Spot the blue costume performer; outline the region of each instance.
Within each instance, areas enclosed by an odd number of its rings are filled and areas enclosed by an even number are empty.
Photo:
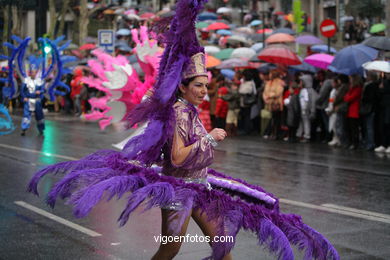
[[[49,96],[50,100],[54,101],[56,95],[63,95],[70,90],[68,86],[60,81],[63,75],[71,72],[70,70],[63,68],[63,64],[69,62],[73,61],[77,58],[70,56],[61,56],[60,52],[69,47],[70,41],[61,46],[58,44],[64,39],[64,35],[53,41],[46,38],[38,38],[38,44],[42,54],[38,57],[31,55],[26,60],[26,51],[31,39],[30,36],[23,40],[16,36],[10,37],[16,42],[16,46],[10,43],[4,43],[10,50],[10,56],[0,55],[0,59],[8,59],[8,75],[6,79],[0,79],[9,83],[9,85],[3,93],[6,97],[11,98],[17,93],[17,91],[14,77],[18,74],[23,83],[20,92],[22,99],[24,103],[23,118],[21,126],[23,137],[30,125],[32,112],[34,111],[38,129],[41,136],[43,135],[44,127],[44,117],[42,104],[42,100],[47,92]],[[65,92],[56,88],[61,87]],[[28,67],[28,72],[25,71]]]
[[[23,117],[21,125],[22,131],[21,135],[24,136],[26,131],[30,126],[32,113],[34,112],[38,130],[40,135],[42,135],[45,128],[44,120],[44,116],[42,104],[42,101],[44,97],[45,88],[45,84],[43,80],[37,75],[37,71],[33,69],[30,73],[29,77],[25,78],[25,82],[23,84],[21,89],[21,93],[20,93],[24,103],[23,110]]]

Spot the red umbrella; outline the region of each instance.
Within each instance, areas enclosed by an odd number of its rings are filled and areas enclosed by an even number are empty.
[[[265,29],[261,29],[256,32],[259,34],[263,34],[264,31],[264,34],[270,34],[274,31],[272,29],[266,28]]]
[[[265,42],[268,44],[273,43],[282,43],[291,42],[295,42],[295,37],[291,35],[284,33],[275,33],[268,37]]]
[[[87,43],[85,44],[81,46],[80,46],[79,50],[91,50],[96,48],[96,45],[91,43]]]
[[[154,13],[146,12],[148,13],[144,13],[140,15],[140,18],[143,19],[150,19],[156,16]]]
[[[289,49],[288,47],[281,45],[272,45],[264,49],[259,53],[258,58],[265,61],[269,63],[279,64],[286,65],[297,65],[301,64],[301,62],[296,54]]]
[[[224,23],[219,22],[211,24],[206,28],[208,31],[213,30],[228,29],[230,28],[229,25],[228,25]]]

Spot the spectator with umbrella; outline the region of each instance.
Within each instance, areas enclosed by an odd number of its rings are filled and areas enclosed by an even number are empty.
[[[336,119],[335,126],[337,138],[340,142],[333,145],[341,145],[347,147],[349,146],[348,139],[349,141],[347,130],[346,132],[347,126],[346,115],[348,111],[348,103],[344,101],[344,97],[349,89],[349,77],[343,74],[339,74],[336,80],[338,87],[335,98],[334,103],[334,110],[336,113]]]
[[[382,81],[379,87],[379,91],[380,97],[378,110],[378,133],[377,135],[379,148],[378,146],[375,150],[375,152],[385,152],[390,155],[390,96],[390,83],[389,74],[382,74]]]
[[[328,104],[325,110],[325,111],[329,117],[329,126],[328,131],[333,134],[333,138],[332,139],[328,144],[330,146],[336,146],[340,145],[340,141],[337,134],[336,133],[336,127],[337,113],[336,113],[334,105],[335,99],[339,90],[340,84],[337,83],[337,79],[333,77],[332,82],[332,89],[330,93]]]
[[[321,128],[322,137],[321,140],[326,142],[330,141],[329,122],[329,117],[325,110],[328,107],[329,97],[332,90],[333,73],[329,72],[320,71],[317,75],[319,89],[319,93],[316,103],[317,115],[316,119],[317,124],[313,124],[316,126],[319,125]],[[312,132],[316,132],[314,128]]]
[[[295,80],[290,83],[289,91],[286,91],[284,102],[285,107],[286,105],[287,112],[287,116],[286,121],[288,128],[288,141],[291,143],[296,142],[296,133],[299,126],[301,115],[301,111],[299,96],[299,92],[300,90],[298,82],[295,81]]]
[[[251,120],[251,109],[252,105],[256,102],[256,94],[257,94],[255,82],[254,81],[252,72],[248,69],[243,70],[243,78],[241,79],[241,83],[238,91],[240,95],[240,111],[241,125],[239,122],[239,130],[241,130],[241,133],[247,135],[252,131],[253,126]]]
[[[226,119],[228,111],[228,102],[223,99],[224,96],[228,93],[228,89],[226,86],[225,78],[223,75],[219,75],[217,81],[219,86],[218,93],[218,98],[217,98],[215,114],[216,120],[216,127],[218,128],[225,129],[226,127]]]
[[[276,70],[270,71],[270,80],[266,83],[263,94],[263,98],[265,105],[265,109],[272,113],[271,130],[271,139],[278,139],[280,136],[280,131],[282,115],[283,107],[283,94],[285,83],[280,77],[280,73]]]
[[[355,74],[350,76],[350,84],[349,89],[344,98],[344,102],[348,103],[347,122],[348,120],[347,129],[349,136],[349,142],[350,144],[349,149],[352,150],[357,149],[359,144],[359,113],[363,82],[362,79],[359,75]]]
[[[237,134],[238,118],[239,113],[240,109],[240,95],[238,92],[238,85],[232,82],[229,87],[228,89],[228,93],[222,97],[223,100],[228,102],[228,110],[226,118],[226,131],[229,137],[230,136],[234,136]]]
[[[316,108],[315,103],[318,96],[317,92],[313,88],[313,80],[312,76],[308,74],[305,74],[300,77],[301,90],[299,95],[301,110],[301,123],[297,131],[297,135],[299,138],[303,137],[300,142],[306,143],[310,142],[311,136],[311,125],[316,116]]]
[[[363,87],[362,94],[361,102],[359,112],[361,118],[362,128],[362,144],[366,150],[372,150],[375,148],[374,131],[374,123],[375,113],[378,96],[378,77],[376,72],[372,71],[368,71],[366,81]]]

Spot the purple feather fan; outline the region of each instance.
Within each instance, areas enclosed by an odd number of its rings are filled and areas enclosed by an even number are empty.
[[[206,214],[210,220],[218,224],[218,234],[235,236],[241,228],[256,233],[260,243],[266,246],[281,259],[293,259],[290,244],[295,245],[300,249],[305,251],[305,259],[339,259],[336,251],[330,243],[320,234],[303,223],[299,216],[279,213],[278,202],[272,208],[260,201],[250,201],[245,197],[241,197],[239,193],[234,196],[220,189],[208,190],[204,184],[186,183],[182,180],[171,176],[166,176],[158,174],[155,169],[142,167],[128,162],[126,158],[114,152],[105,151],[101,157],[97,158],[95,166],[87,164],[95,155],[65,164],[61,163],[43,170],[36,176],[41,177],[42,173],[49,173],[51,168],[55,173],[60,172],[69,173],[49,192],[51,199],[59,196],[68,198],[68,203],[74,206],[74,212],[77,217],[82,217],[88,214],[93,207],[102,199],[106,197],[110,200],[115,197],[122,198],[125,194],[130,193],[127,204],[119,218],[120,225],[124,225],[133,211],[143,203],[145,203],[145,210],[158,206],[162,207],[170,203],[181,202],[184,209],[179,213],[178,226],[179,228],[192,208],[200,210]],[[233,248],[234,243],[213,244],[213,259],[219,259]],[[30,182],[29,191],[37,191],[38,180],[34,179]],[[219,172],[209,170],[222,178],[231,178]],[[254,189],[263,190],[261,187],[250,185]],[[239,182],[246,183],[242,180],[234,179]],[[172,230],[177,234],[179,230]],[[69,186],[73,188],[64,189]],[[88,166],[83,170],[84,165]]]

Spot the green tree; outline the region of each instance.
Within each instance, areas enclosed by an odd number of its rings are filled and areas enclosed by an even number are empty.
[[[367,18],[371,19],[377,17],[383,17],[384,15],[385,6],[382,4],[381,0],[349,0],[348,4],[346,6],[346,11],[348,15],[351,15],[356,17]]]

